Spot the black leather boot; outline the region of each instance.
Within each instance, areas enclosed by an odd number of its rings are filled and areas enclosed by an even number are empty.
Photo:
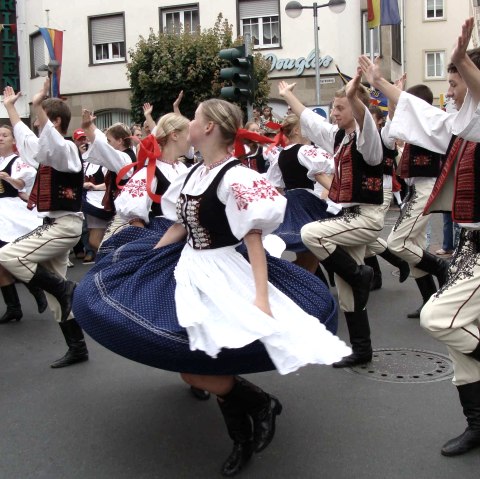
[[[51,364],[51,368],[60,368],[69,366],[76,363],[88,360],[88,351],[82,330],[74,318],[66,321],[59,323],[62,332],[68,346],[68,349],[65,355]]]
[[[72,305],[73,293],[77,283],[65,279],[53,272],[38,264],[36,272],[30,281],[29,285],[40,288],[52,295],[56,298],[60,305],[61,309],[61,322],[66,321],[71,311]]]
[[[245,465],[250,459],[253,453],[253,433],[251,420],[245,410],[244,405],[240,403],[236,393],[232,390],[230,393],[218,399],[218,404],[222,413],[227,429],[229,436],[234,442],[232,451],[224,463],[221,471],[223,476],[231,477],[237,474]]]
[[[317,278],[319,278],[327,287],[328,285],[328,283],[326,278],[320,266],[317,266],[316,270],[314,274]]]
[[[0,319],[0,324],[7,323],[11,321],[18,321],[22,318],[23,314],[21,306],[15,284],[13,283],[6,286],[1,287],[1,290],[5,304],[7,307],[6,311]]]
[[[426,272],[437,277],[438,282],[440,288],[446,283],[449,263],[441,258],[424,250],[422,258],[419,263],[415,265],[416,268]]]
[[[34,298],[36,302],[38,311],[40,314],[44,312],[47,308],[48,304],[47,299],[45,293],[41,288],[34,286],[30,283],[25,283],[25,285],[28,290]]]
[[[467,420],[468,425],[464,433],[457,437],[448,441],[441,449],[441,454],[445,456],[454,456],[463,454],[475,448],[480,447],[480,381],[463,385],[457,387],[464,414]]]
[[[371,361],[373,352],[371,346],[370,331],[367,310],[365,310],[358,312],[344,312],[349,333],[351,346],[352,350],[352,354],[333,364],[333,368],[345,368],[367,363]]]
[[[401,284],[409,277],[410,273],[410,268],[408,263],[397,256],[393,253],[387,248],[384,252],[377,254],[380,256],[386,261],[399,269],[399,280]]]
[[[344,250],[341,247],[337,246],[333,253],[325,259],[321,261],[328,271],[333,271],[351,286],[354,298],[354,307],[355,311],[362,311],[366,306],[368,300],[373,273],[372,268],[364,265],[358,265],[352,257]]]
[[[281,414],[283,408],[279,400],[275,397],[267,393],[257,386],[238,376],[236,385],[239,396],[253,422],[254,448],[255,452],[259,452],[265,449],[273,439],[275,433],[276,421],[276,416]]]
[[[365,257],[365,264],[373,269],[373,277],[370,286],[370,291],[381,289],[382,285],[382,273],[378,261],[377,256]]]
[[[407,314],[407,318],[420,318],[420,314],[424,304],[429,300],[432,295],[436,293],[437,289],[436,285],[433,278],[431,274],[429,274],[422,277],[414,279],[416,282],[422,296],[423,301],[422,305],[415,311]]]

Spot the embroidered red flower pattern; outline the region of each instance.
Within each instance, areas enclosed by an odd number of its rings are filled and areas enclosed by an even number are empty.
[[[237,183],[233,183],[231,187],[233,191],[237,206],[239,210],[247,210],[250,203],[265,199],[273,201],[275,197],[279,196],[279,194],[275,188],[265,179],[261,179],[253,181],[252,186],[248,187],[242,184]]]
[[[146,179],[143,178],[139,180],[131,180],[127,182],[122,191],[125,194],[129,194],[133,198],[145,196],[146,192]]]
[[[59,196],[60,198],[64,198],[72,200],[76,199],[76,195],[72,187],[61,187],[59,191]]]
[[[432,160],[430,156],[426,155],[418,155],[413,158],[413,164],[416,166],[430,166],[432,162]]]

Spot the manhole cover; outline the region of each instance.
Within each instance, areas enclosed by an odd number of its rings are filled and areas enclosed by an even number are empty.
[[[350,368],[353,373],[362,375],[370,379],[387,382],[408,383],[423,383],[451,379],[453,375],[453,366],[451,361],[447,356],[429,351],[409,349],[376,349],[373,353],[373,358],[371,362],[367,364]]]

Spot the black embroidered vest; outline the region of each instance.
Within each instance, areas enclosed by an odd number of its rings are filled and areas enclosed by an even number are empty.
[[[286,189],[287,190],[298,188],[304,188],[313,190],[314,186],[314,182],[307,177],[308,169],[302,165],[300,163],[298,159],[298,152],[303,145],[297,144],[280,152],[278,159],[278,163]]]
[[[181,193],[176,205],[178,218],[181,220],[187,231],[187,239],[190,245],[195,249],[212,249],[239,244],[240,240],[234,236],[229,225],[225,210],[225,205],[218,199],[217,192],[218,187],[226,172],[233,167],[241,163],[238,159],[229,162],[220,169],[215,178],[205,191],[201,194],[197,196]],[[192,174],[202,164],[198,164],[192,168],[185,181],[184,186],[187,184]]]
[[[160,196],[164,194],[170,185],[170,181],[166,177],[160,170],[158,167],[155,171],[155,176],[157,180],[157,185],[155,190],[155,194]],[[161,203],[152,202],[152,205],[149,213],[149,217],[152,218],[158,216],[160,216],[164,213],[162,213]]]
[[[391,149],[387,148],[382,139],[383,159],[384,170],[383,173],[384,175],[393,176],[396,168],[396,164],[395,159],[398,153],[396,149]]]
[[[0,179],[0,198],[11,197],[18,197],[18,190],[9,183]],[[13,164],[18,157],[19,156],[14,156],[2,171],[7,173],[10,177],[12,170]]]
[[[336,133],[334,142],[335,156],[335,173],[329,193],[329,198],[336,203],[352,203],[375,204],[379,205],[383,203],[383,162],[378,165],[372,166],[366,163],[363,157],[357,149],[356,144],[356,133],[348,143],[344,144],[345,130],[340,130]],[[342,175],[337,174],[340,170]]]
[[[440,171],[441,164],[444,159],[444,155],[430,151],[424,148],[406,143],[402,155],[400,162],[400,177],[404,179],[415,177],[437,177]]]
[[[90,175],[85,175],[84,181],[93,183],[95,185],[99,185],[104,183],[105,181],[105,176],[103,172],[103,169],[100,165],[97,170],[94,174]]]

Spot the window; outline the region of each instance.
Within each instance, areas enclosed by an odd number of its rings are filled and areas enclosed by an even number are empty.
[[[280,45],[279,5],[278,0],[239,0],[240,27],[241,35],[250,34],[253,45],[258,48],[266,48],[279,47]]]
[[[366,11],[362,13],[362,53],[372,58],[380,56],[380,27],[376,27],[372,29],[368,29],[367,15]]]
[[[113,62],[120,62],[126,60],[125,31],[124,14],[113,14],[96,17],[89,17],[89,30],[91,45],[91,64],[99,64]]]
[[[398,24],[396,25],[392,25],[391,28],[392,53],[392,59],[401,65],[402,61],[401,32],[402,24]]]
[[[425,52],[425,77],[428,79],[445,79],[444,69],[445,51],[435,51],[433,52]]]
[[[30,53],[31,75],[31,79],[39,76],[37,72],[38,67],[47,63],[45,51],[46,48],[44,40],[40,32],[36,32],[30,36]]]
[[[425,4],[426,8],[425,15],[425,19],[428,20],[445,19],[444,10],[444,0],[426,0]]]
[[[126,125],[130,125],[131,120],[131,116],[129,110],[115,109],[111,109],[109,110],[105,110],[94,113],[96,117],[95,122],[96,126],[101,130],[108,128],[114,124],[120,122]]]
[[[174,7],[160,8],[160,30],[166,33],[178,33],[182,31],[190,33],[196,32],[200,25],[199,20],[199,12],[198,3],[196,4],[192,4]]]

